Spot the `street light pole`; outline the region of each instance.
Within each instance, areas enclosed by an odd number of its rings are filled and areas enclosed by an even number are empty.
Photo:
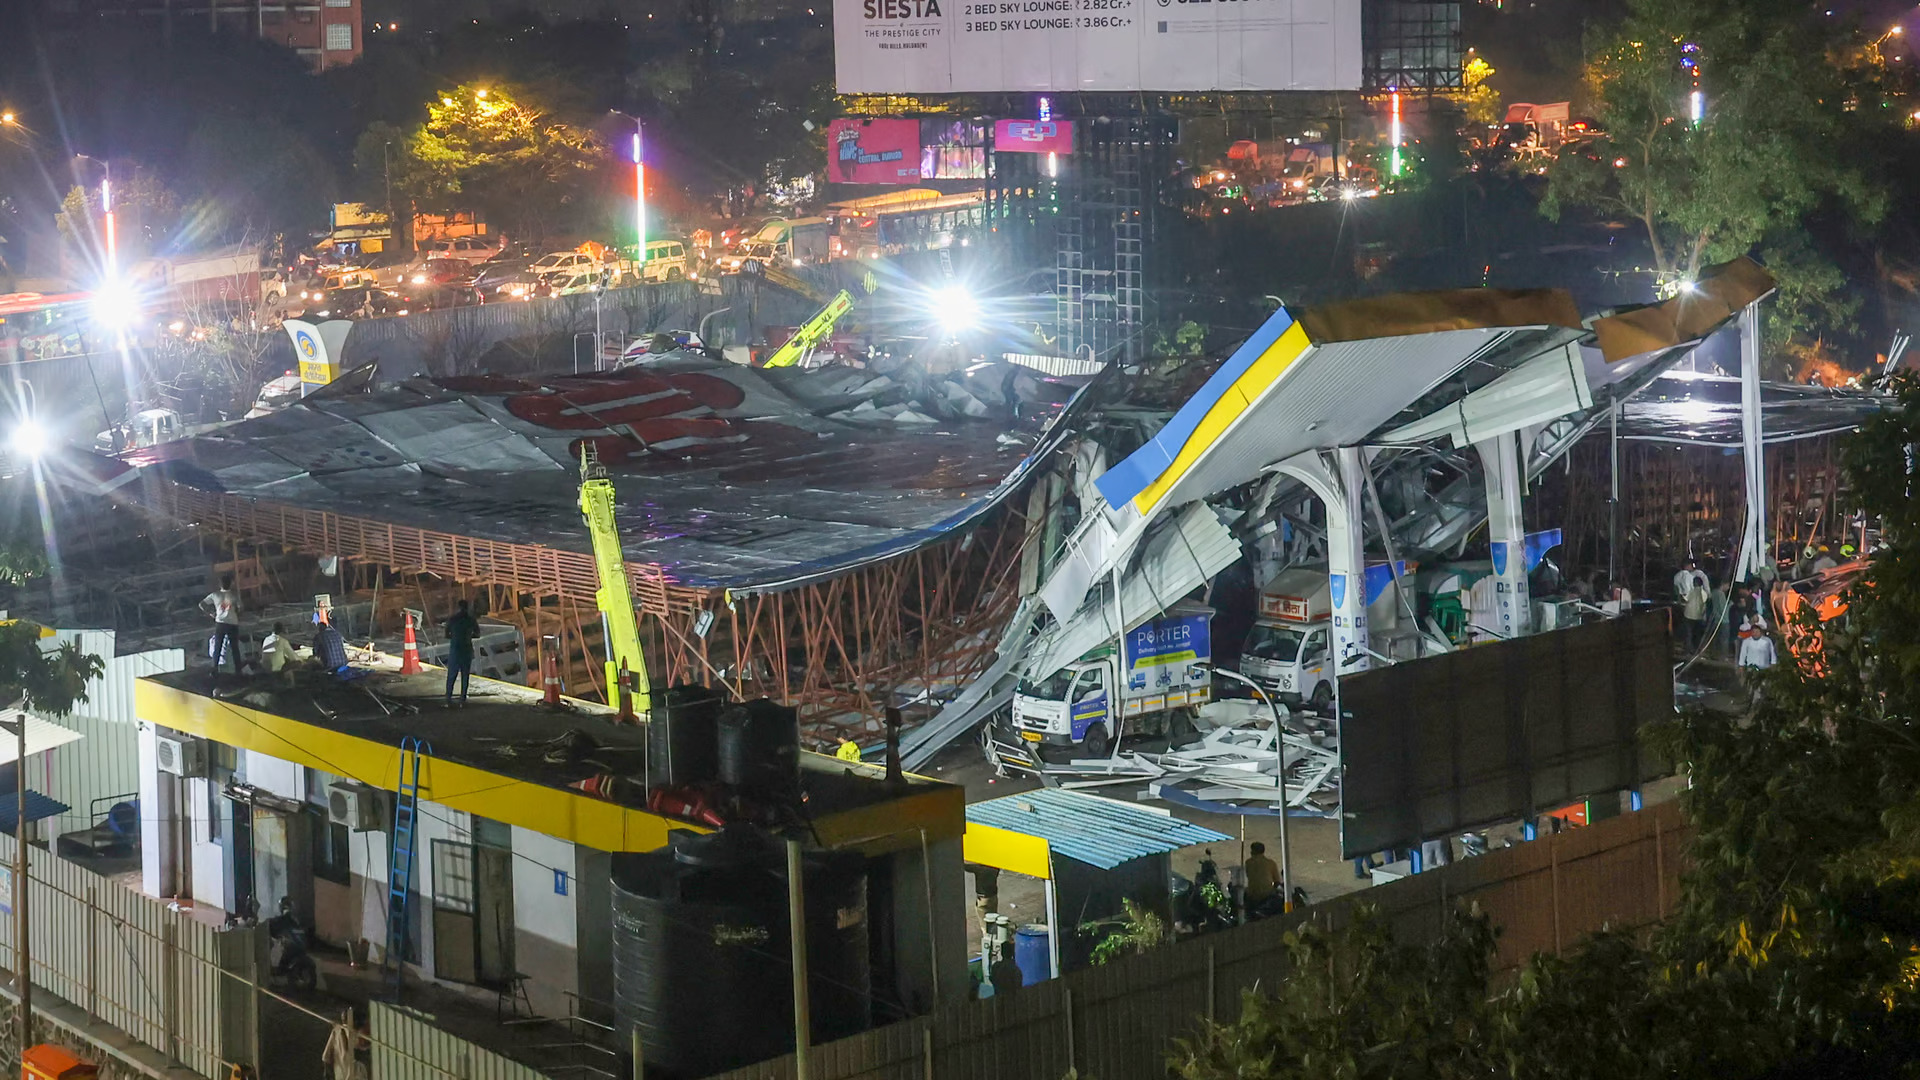
[[[1292,911],[1292,893],[1288,828],[1285,744],[1286,729],[1278,706],[1256,681],[1238,671],[1221,667],[1212,667],[1213,673],[1248,686],[1268,708],[1273,720],[1278,760],[1277,775],[1279,809],[1281,886],[1285,911]]]
[[[16,846],[11,897],[14,919],[14,982],[18,997],[18,1037],[21,1054],[32,1044],[32,1003],[31,960],[28,933],[28,870],[26,824],[27,777],[26,714],[22,710],[11,723],[0,722],[0,729],[11,730],[16,736],[16,825],[14,836]]]

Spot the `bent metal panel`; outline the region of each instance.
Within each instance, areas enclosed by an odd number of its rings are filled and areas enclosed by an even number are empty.
[[[837,88],[840,93],[891,93],[1133,91],[1358,90],[1362,82],[1361,0],[834,0]]]
[[[1631,788],[1670,771],[1637,737],[1642,725],[1674,715],[1668,611],[1656,610],[1379,668],[1342,680],[1343,855],[1355,857],[1529,816],[1587,798]]]

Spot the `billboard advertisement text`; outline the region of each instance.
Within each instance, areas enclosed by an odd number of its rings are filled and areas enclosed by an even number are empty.
[[[1358,90],[1361,85],[1361,0],[912,0],[834,0],[836,83],[840,93]]]
[[[828,181],[836,183],[873,184],[910,184],[921,180],[921,121],[913,119],[881,119],[841,118],[832,121],[829,128]]]

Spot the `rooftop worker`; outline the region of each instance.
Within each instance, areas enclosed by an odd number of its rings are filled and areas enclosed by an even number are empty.
[[[312,647],[314,658],[326,672],[336,673],[348,666],[344,639],[340,632],[332,626],[325,612],[317,610],[313,618],[319,627],[315,634]]]
[[[222,576],[218,589],[210,593],[201,600],[198,607],[214,619],[213,636],[209,646],[215,672],[217,672],[229,646],[235,674],[239,674],[241,669],[240,631],[238,615],[238,596],[233,590],[232,576]]]
[[[291,640],[287,635],[282,623],[276,622],[262,646],[263,660],[267,671],[271,673],[284,673],[294,656],[294,647]],[[288,673],[289,680],[292,674]]]
[[[445,699],[446,708],[453,708],[453,690],[457,675],[460,683],[460,705],[465,706],[474,658],[474,641],[480,630],[477,620],[470,612],[468,601],[463,599],[458,602],[456,611],[444,624],[448,640]]]
[[[1250,847],[1250,853],[1245,862],[1246,883],[1244,896],[1245,908],[1250,915],[1271,900],[1278,890],[1280,879],[1280,871],[1276,862],[1265,855],[1264,842],[1254,842]]]

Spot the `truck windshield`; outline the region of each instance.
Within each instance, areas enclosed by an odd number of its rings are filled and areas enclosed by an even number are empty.
[[[1069,668],[1058,672],[1043,680],[1022,679],[1018,685],[1017,692],[1021,695],[1037,699],[1058,701],[1065,699],[1075,672]]]
[[[1244,651],[1247,655],[1262,659],[1289,662],[1296,661],[1304,635],[1296,631],[1279,627],[1255,626],[1248,638]]]

